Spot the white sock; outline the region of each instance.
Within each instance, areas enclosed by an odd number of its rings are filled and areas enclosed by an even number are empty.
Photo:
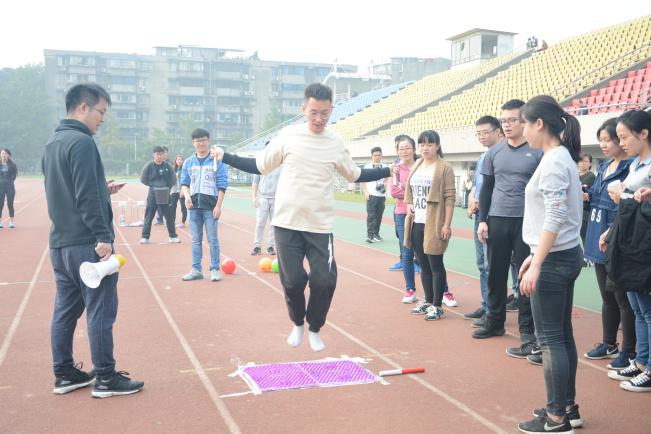
[[[304,326],[297,326],[295,325],[292,330],[292,331],[287,339],[287,343],[291,346],[293,347],[297,347],[301,345],[303,339],[304,331]]]
[[[310,330],[309,335],[309,340],[312,350],[317,352],[321,351],[325,349],[325,345],[321,339],[319,333],[311,332]]]

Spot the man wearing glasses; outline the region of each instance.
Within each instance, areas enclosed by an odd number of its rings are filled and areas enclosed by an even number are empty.
[[[470,194],[468,208],[467,212],[469,217],[474,219],[474,238],[476,250],[476,254],[477,266],[480,273],[480,287],[482,299],[482,305],[476,310],[464,315],[465,319],[485,320],[485,315],[488,309],[487,306],[488,266],[486,245],[480,241],[477,235],[477,231],[479,223],[479,198],[483,182],[483,177],[481,173],[481,169],[486,153],[485,151],[480,156],[477,162],[473,188]],[[476,136],[481,145],[489,149],[501,141],[503,137],[500,121],[496,118],[492,116],[484,116],[476,121]]]
[[[198,127],[192,133],[192,140],[196,153],[184,161],[181,171],[180,184],[189,214],[190,228],[192,236],[192,270],[181,278],[185,281],[199,280],[204,278],[201,270],[203,229],[205,225],[210,252],[210,281],[219,281],[222,277],[220,270],[220,254],[218,238],[218,221],[221,215],[222,205],[225,193],[228,186],[228,168],[220,162],[216,165],[210,153],[210,136],[208,131]]]
[[[513,256],[518,269],[531,251],[522,238],[522,229],[525,187],[542,158],[542,151],[531,149],[523,134],[524,129],[520,119],[520,108],[524,105],[523,101],[514,99],[507,102],[502,106],[502,115],[500,120],[507,142],[498,144],[487,151],[480,171],[483,176],[483,183],[480,194],[478,238],[482,243],[487,243],[488,265],[489,263],[487,300],[488,310],[484,324],[473,333],[474,338],[481,339],[503,335],[506,317],[507,285],[510,264]],[[507,348],[507,355],[518,358],[526,358],[531,355],[539,355],[540,350],[536,343],[531,307],[528,297],[520,296],[518,319],[521,343],[520,348]]]
[[[144,382],[130,380],[124,371],[116,372],[113,354],[113,325],[116,319],[118,303],[117,290],[118,272],[104,277],[97,289],[88,288],[81,280],[79,270],[81,263],[105,261],[112,255],[115,235],[112,223],[113,216],[110,195],[119,191],[124,184],[106,181],[103,164],[93,137],[101,125],[111,100],[109,94],[97,84],[77,84],[68,91],[65,98],[67,116],[60,123],[51,139],[45,146],[42,165],[49,216],[52,222],[49,239],[50,255],[56,283],[56,295],[51,330],[51,342],[55,380],[54,394],[64,394],[96,383],[91,394],[95,399],[135,393],[142,389]],[[86,309],[89,344],[94,370],[90,372],[81,371],[81,363],[75,364],[73,354],[73,339],[77,321]]]

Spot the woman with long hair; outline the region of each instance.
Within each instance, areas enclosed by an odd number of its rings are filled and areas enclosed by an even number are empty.
[[[454,171],[450,163],[443,159],[439,133],[428,129],[419,135],[418,141],[421,157],[415,165],[407,181],[404,201],[407,205],[408,216],[405,223],[405,247],[412,247],[421,265],[421,278],[425,299],[412,310],[412,314],[425,314],[425,320],[440,320],[444,313],[441,307],[447,279],[443,259],[451,234],[451,224],[456,195]]]
[[[529,245],[531,254],[524,262],[520,271],[520,292],[530,298],[536,334],[542,350],[544,378],[547,394],[547,407],[534,410],[535,419],[518,424],[520,431],[527,433],[553,432],[558,433],[572,433],[574,428],[582,424],[575,401],[576,389],[577,354],[572,325],[572,315],[574,284],[581,271],[583,256],[580,239],[583,208],[582,188],[576,165],[580,157],[580,125],[576,118],[569,114],[550,96],[542,95],[530,99],[521,109],[520,116],[524,126],[524,135],[532,148],[540,148],[543,152],[542,160],[525,188],[525,206],[522,232],[524,242]]]
[[[178,227],[184,227],[187,217],[187,210],[184,199],[181,194],[179,182],[180,175],[184,160],[182,155],[176,155],[173,162],[172,166],[177,178],[177,184],[171,188],[170,200],[171,216],[174,223],[176,219],[176,214],[177,204],[180,203],[181,207],[182,216],[182,220]]]
[[[14,183],[17,175],[17,168],[11,157],[10,149],[4,148],[0,150],[0,228],[2,228],[2,213],[6,197],[7,206],[9,211],[9,228],[15,228],[14,211],[15,187]]]

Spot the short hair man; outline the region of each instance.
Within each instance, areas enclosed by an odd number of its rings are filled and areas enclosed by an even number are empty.
[[[487,151],[482,165],[483,185],[481,189],[479,210],[480,220],[477,231],[477,235],[480,241],[487,244],[488,262],[489,267],[487,300],[488,312],[482,326],[473,333],[473,337],[480,339],[503,335],[506,316],[507,284],[510,265],[513,257],[518,270],[531,251],[522,238],[522,227],[524,208],[524,194],[526,185],[536,169],[542,157],[542,150],[530,148],[523,134],[524,128],[521,122],[520,109],[525,103],[520,100],[510,100],[502,106],[501,124],[507,141],[494,146]],[[531,355],[539,355],[540,351],[536,343],[533,319],[529,298],[521,295],[519,303],[519,313],[518,318],[521,344],[520,348],[507,348],[507,354],[512,357],[525,358]]]
[[[157,225],[162,225],[163,223],[163,217],[165,214],[165,207],[169,207],[169,205],[158,205],[156,211],[156,219],[154,224]],[[171,166],[171,165],[169,161],[169,148],[166,146],[161,146],[161,147],[163,151],[163,161]]]
[[[479,223],[479,197],[483,182],[483,177],[481,170],[486,153],[487,152],[483,152],[477,161],[473,186],[470,193],[467,213],[469,217],[474,219],[474,235],[477,266],[480,273],[480,286],[482,301],[481,306],[473,312],[463,315],[468,319],[481,319],[488,310],[487,306],[488,266],[486,247],[484,243],[480,242],[477,236],[477,230]],[[492,116],[483,116],[476,121],[476,136],[480,144],[488,149],[490,149],[501,141],[503,137],[500,121],[496,118]]]
[[[111,101],[109,94],[97,84],[77,84],[69,90],[65,99],[67,115],[61,122],[45,147],[42,162],[48,211],[52,225],[49,238],[51,260],[56,281],[56,295],[51,330],[51,340],[55,381],[54,394],[64,394],[95,383],[91,396],[98,398],[135,393],[142,389],[144,382],[131,380],[122,373],[116,372],[113,354],[113,325],[116,319],[118,302],[117,285],[119,272],[105,277],[98,288],[89,288],[81,280],[79,269],[82,262],[107,261],[113,252],[114,232],[112,221],[113,215],[109,195],[117,192],[124,185],[106,181],[103,164],[93,137],[102,123]],[[94,372],[84,372],[75,365],[73,354],[73,338],[77,321],[86,309],[89,344]]]
[[[290,317],[295,326],[286,342],[295,347],[302,343],[304,331],[304,320],[308,321],[310,346],[315,351],[322,351],[325,347],[319,333],[325,322],[336,285],[337,275],[332,232],[332,223],[334,219],[334,171],[338,172],[350,182],[367,182],[391,176],[389,168],[360,169],[353,161],[341,138],[327,129],[326,125],[332,112],[332,90],[324,85],[315,83],[306,87],[302,109],[308,123],[285,127],[257,158],[244,158],[224,152],[221,148],[214,149],[214,155],[230,165],[246,172],[268,174],[282,163],[283,167],[279,180],[273,221],[276,240],[280,276]],[[308,281],[310,286],[310,297],[306,308],[304,291]],[[306,257],[310,267],[310,274],[305,271],[303,263]]]
[[[273,216],[275,203],[275,197],[279,178],[282,168],[278,167],[274,171],[267,175],[253,175],[252,186],[253,204],[256,209],[256,225],[254,237],[254,246],[251,255],[259,255],[263,252],[261,246],[265,227],[268,221],[270,223],[268,232],[267,253],[271,255],[275,255],[275,241],[273,224],[271,222]],[[269,143],[267,141],[265,148]]]
[[[153,147],[153,160],[144,166],[141,176],[141,182],[149,188],[147,197],[145,215],[143,223],[142,236],[139,244],[150,244],[150,239],[152,222],[158,208],[166,222],[169,239],[169,243],[179,243],[181,242],[177,235],[169,203],[171,188],[177,183],[176,176],[171,166],[165,160],[165,152],[164,148],[160,146]]]
[[[366,200],[367,216],[367,235],[366,242],[370,243],[382,241],[379,232],[385,206],[387,186],[387,179],[382,179],[374,181],[359,184]],[[371,162],[365,165],[364,168],[369,169],[377,167],[385,167],[382,163],[382,149],[376,146],[371,149]]]
[[[210,267],[211,281],[219,281],[222,277],[220,270],[220,254],[218,236],[218,221],[221,215],[223,201],[228,185],[228,170],[225,164],[219,163],[215,172],[213,158],[210,154],[210,135],[208,131],[198,127],[192,133],[192,142],[195,148],[196,153],[186,159],[181,170],[180,183],[186,205],[189,211],[190,228],[192,236],[192,270],[181,279],[185,281],[204,279],[201,271],[202,253],[202,242],[204,226],[210,250]]]

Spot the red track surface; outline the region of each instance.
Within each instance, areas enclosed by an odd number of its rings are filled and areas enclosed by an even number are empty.
[[[128,259],[119,279],[120,305],[115,331],[117,369],[128,370],[133,378],[145,380],[145,390],[135,395],[99,400],[92,399],[88,388],[61,396],[53,396],[49,331],[54,292],[53,276],[46,248],[49,225],[40,180],[22,180],[18,183],[17,228],[0,230],[0,432],[14,433],[217,432],[386,433],[399,432],[516,432],[517,422],[530,418],[531,410],[546,404],[542,368],[505,356],[505,347],[518,345],[516,314],[508,314],[508,336],[481,341],[472,340],[470,324],[459,315],[479,306],[478,280],[449,272],[449,282],[461,307],[447,310],[444,320],[430,323],[408,313],[411,306],[401,304],[402,275],[385,269],[395,258],[367,247],[336,241],[335,250],[340,277],[328,322],[321,334],[328,348],[322,353],[313,353],[306,342],[298,349],[289,348],[284,341],[291,328],[277,274],[254,274],[258,258],[251,257],[253,218],[225,209],[219,228],[221,253],[237,261],[237,271],[220,282],[182,282],[179,277],[190,269],[190,240],[187,228],[179,232],[183,244],[169,245],[164,228],[155,226],[151,237],[162,244],[139,246],[140,228],[118,228],[117,250]],[[424,374],[388,378],[389,385],[379,384],[226,396],[248,391],[241,379],[228,376],[240,362],[264,363],[309,360],[344,355],[370,358],[366,368],[373,372],[400,367],[426,367]],[[581,357],[576,388],[586,433],[649,432],[650,394],[637,394],[619,390],[618,383],[606,377],[605,361],[590,362]],[[574,323],[578,349],[581,354],[601,338],[600,317],[592,312],[576,310]],[[77,359],[90,364],[84,319],[77,328],[75,345]],[[129,185],[119,197],[143,198],[145,188]]]

